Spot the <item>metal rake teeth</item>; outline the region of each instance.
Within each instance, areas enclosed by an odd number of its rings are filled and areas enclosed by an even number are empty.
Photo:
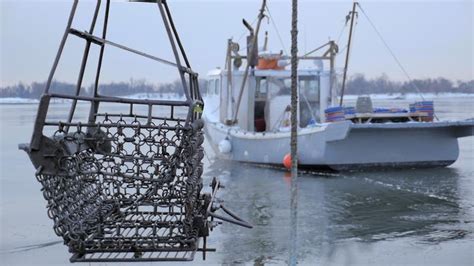
[[[70,261],[173,261],[192,260],[196,251],[213,251],[205,246],[211,224],[209,220],[219,208],[213,207],[218,185],[217,181],[213,182],[212,195],[202,193],[203,125],[201,118],[203,104],[198,85],[197,74],[192,71],[165,1],[150,1],[158,5],[174,53],[175,63],[114,43],[105,38],[111,0],[106,0],[102,37],[93,36],[93,30],[103,1],[98,0],[90,32],[81,32],[71,27],[79,0],[74,0],[69,20],[45,89],[40,101],[31,142],[19,146],[27,152],[36,170],[36,177],[42,186],[43,195],[47,202],[48,215],[54,222],[54,232],[63,238],[73,256]],[[177,101],[142,99],[131,99],[100,95],[99,79],[105,46],[112,46],[175,67],[178,71],[186,100]],[[50,87],[66,41],[70,35],[85,39],[85,48],[76,91],[71,94],[50,93]],[[81,95],[81,85],[91,45],[98,45],[100,50],[94,87],[90,97]],[[71,104],[66,120],[48,119],[51,99],[62,99]],[[77,119],[77,106],[79,102],[91,106],[86,119]],[[203,248],[199,248],[199,239],[204,239]],[[47,129],[52,133],[49,137],[43,132]]]

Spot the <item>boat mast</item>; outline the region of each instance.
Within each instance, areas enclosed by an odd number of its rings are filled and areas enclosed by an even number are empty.
[[[349,35],[347,48],[345,64],[344,69],[342,85],[340,102],[340,106],[342,106],[343,102],[344,93],[346,82],[348,65],[349,61],[350,50],[352,39],[353,30],[354,22],[355,15],[357,15],[356,11],[356,7],[358,4],[358,2],[354,1],[352,10],[349,14],[348,16],[350,16],[351,20]]]
[[[243,21],[245,26],[251,31],[251,36],[253,33],[253,37],[251,41],[251,50],[248,50],[247,59],[247,63],[242,81],[241,87],[239,92],[239,96],[237,100],[236,109],[232,123],[237,123],[237,118],[241,101],[241,100],[251,65],[250,62],[254,61],[252,60],[256,60],[259,58],[253,58],[252,57],[254,49],[257,49],[256,57],[257,56],[258,57],[258,48],[256,46],[261,23],[265,15],[264,13],[266,5],[266,0],[263,0],[261,8],[259,12],[257,25],[254,33],[253,30],[249,24],[244,20]]]
[[[335,76],[335,58],[338,52],[338,47],[334,40],[330,40],[327,44],[324,44],[329,46],[328,50],[323,54],[323,59],[328,59],[330,63],[330,75],[329,86],[330,104],[332,104],[336,102],[335,97],[336,97],[335,84],[336,83]],[[321,103],[324,100],[324,102],[328,102],[325,99],[321,99]],[[324,117],[321,118],[324,119]]]

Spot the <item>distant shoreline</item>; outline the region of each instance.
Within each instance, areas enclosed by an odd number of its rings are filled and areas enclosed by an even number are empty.
[[[426,93],[420,94],[412,93],[406,94],[398,93],[386,94],[388,93],[379,94],[376,93],[372,94],[362,94],[365,95],[369,95],[372,99],[377,100],[412,100],[414,101],[422,99],[433,99],[433,100],[445,98],[458,98],[465,97],[474,98],[474,93]],[[182,100],[185,98],[174,93],[138,93],[134,94],[125,96],[117,96],[121,98],[148,99]],[[0,104],[4,105],[11,104],[35,104],[40,103],[38,99],[25,98],[17,97],[0,97]],[[343,97],[347,100],[355,100],[360,95],[352,95],[350,94]],[[69,102],[69,100],[53,100],[52,103],[65,103]]]

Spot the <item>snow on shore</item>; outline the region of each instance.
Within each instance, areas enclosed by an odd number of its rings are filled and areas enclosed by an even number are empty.
[[[185,98],[185,96],[180,96],[179,94],[169,93],[136,93],[138,94],[134,94],[126,96],[120,96],[120,98],[139,99],[150,99],[157,100],[161,99],[166,100],[184,100]]]
[[[184,96],[179,96],[178,94],[166,93],[160,94],[162,93],[139,93],[126,96],[119,96],[120,98],[139,99],[152,99],[156,100],[160,99],[169,100],[185,100]],[[11,97],[4,98],[0,98],[0,104],[38,104],[40,100],[36,99],[27,98]],[[52,99],[51,102],[54,103],[66,103],[72,101],[67,99]]]
[[[432,93],[418,94],[407,94],[396,93],[392,94],[369,94],[372,99],[401,100],[414,100],[414,101],[422,99],[422,97],[425,99],[431,99],[431,100],[447,98],[463,98],[467,97],[469,98],[473,97],[474,99],[474,94],[458,93],[442,93],[436,94]],[[120,96],[120,98],[143,99],[152,99],[156,100],[160,99],[169,100],[185,100],[184,96],[181,96],[177,94],[169,93],[139,93],[126,96]],[[40,101],[36,99],[24,98],[8,97],[10,98],[0,98],[0,104],[36,104]],[[345,95],[344,98],[348,100],[356,100],[359,95]],[[71,100],[59,99],[53,99],[51,103],[65,103]]]
[[[0,104],[35,104],[39,102],[39,100],[35,99],[26,98],[8,97],[4,98],[0,98]]]

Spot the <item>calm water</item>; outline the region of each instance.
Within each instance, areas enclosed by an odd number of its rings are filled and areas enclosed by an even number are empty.
[[[436,169],[343,173],[333,175],[301,174],[299,180],[298,223],[298,260],[301,264],[346,265],[474,265],[474,137],[460,139],[460,159],[449,168]],[[191,264],[245,264],[252,265],[275,264],[286,264],[288,259],[290,222],[290,179],[286,173],[279,170],[262,168],[216,160],[209,148],[204,160],[206,171],[204,178],[207,184],[213,176],[219,177],[226,187],[219,193],[226,205],[254,225],[254,229],[247,229],[224,223],[215,230],[209,240],[209,246],[217,248],[217,252],[208,254],[208,259],[203,261],[199,253]],[[67,265],[70,255],[52,230],[52,221],[47,218],[45,204],[39,185],[34,176],[34,170],[26,154],[18,150],[16,144],[29,141],[37,105],[0,105],[1,134],[0,158],[1,174],[0,178],[1,192],[0,215],[1,228],[0,265]],[[474,98],[453,98],[448,100],[435,100],[436,110],[440,119],[462,119],[474,117]],[[55,115],[62,117],[67,104],[54,104]],[[390,105],[406,107],[407,101],[391,101]],[[389,101],[377,101],[379,106],[388,105]]]

